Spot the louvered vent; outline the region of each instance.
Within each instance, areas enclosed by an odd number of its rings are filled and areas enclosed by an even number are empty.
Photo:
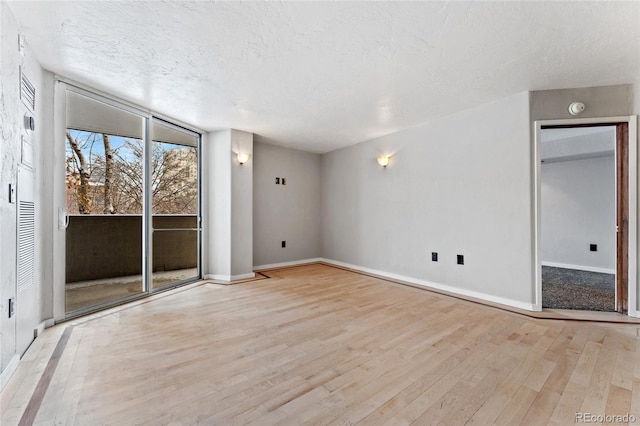
[[[28,201],[19,201],[18,246],[18,256],[17,283],[18,293],[33,285],[35,250],[35,206],[34,202]]]
[[[32,84],[24,74],[21,69],[20,75],[21,77],[21,82],[20,95],[21,99],[24,104],[31,112],[35,112],[35,88]]]

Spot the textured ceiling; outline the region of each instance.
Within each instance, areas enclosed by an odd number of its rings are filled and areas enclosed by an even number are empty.
[[[45,2],[13,1],[9,3],[21,26],[28,43],[45,69],[116,95],[208,131],[228,127],[254,132],[268,142],[315,152],[324,152],[427,122],[433,118],[526,90],[635,83],[640,77],[640,2],[237,2],[101,1]]]

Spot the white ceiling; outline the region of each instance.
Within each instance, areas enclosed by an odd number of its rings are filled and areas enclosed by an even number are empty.
[[[546,142],[556,140],[603,133],[613,133],[615,139],[615,126],[597,126],[595,127],[585,127],[563,128],[556,128],[542,129],[541,134],[541,142]]]
[[[207,131],[229,127],[253,132],[270,143],[316,152],[324,152],[427,122],[431,119],[525,90],[592,86],[638,82],[640,74],[640,2],[194,2],[159,1],[9,1],[30,46],[45,69],[124,98]]]
[[[561,128],[541,129],[541,158],[543,163],[550,163],[608,156],[613,156],[615,153],[616,131],[616,126],[605,126],[601,127]]]

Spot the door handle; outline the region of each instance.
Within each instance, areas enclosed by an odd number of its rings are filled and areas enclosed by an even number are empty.
[[[69,216],[67,210],[64,208],[59,208],[58,211],[58,223],[59,229],[65,229],[68,227],[69,223]]]

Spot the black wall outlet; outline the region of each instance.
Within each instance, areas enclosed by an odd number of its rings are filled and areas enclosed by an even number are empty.
[[[592,252],[596,252],[597,250],[597,244],[590,244],[590,251]]]
[[[460,265],[464,265],[464,256],[462,255],[457,255],[457,264]]]
[[[286,241],[283,240],[281,243],[281,247],[284,248],[286,247]]]
[[[438,253],[436,252],[432,252],[431,254],[431,258],[433,262],[437,262],[438,260]]]

